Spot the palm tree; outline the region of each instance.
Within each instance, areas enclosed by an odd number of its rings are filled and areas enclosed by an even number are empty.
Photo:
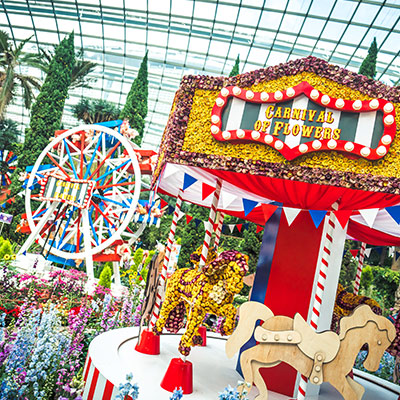
[[[27,75],[21,74],[19,70],[19,66],[24,65],[30,65],[38,59],[39,55],[30,53],[23,53],[23,48],[27,42],[31,39],[31,37],[24,40],[17,46],[13,46],[8,35],[5,31],[0,30],[0,121],[4,118],[5,113],[8,106],[12,101],[16,93],[18,87],[22,88],[22,93],[25,107],[29,109],[32,103],[33,96],[33,88],[40,89],[40,81],[35,77]]]
[[[77,119],[81,120],[86,124],[91,124],[101,122],[110,121],[118,119],[120,111],[114,104],[104,100],[89,100],[85,98],[82,98],[79,103],[74,106],[73,109],[74,115]]]
[[[78,50],[75,55],[75,63],[72,72],[71,85],[70,83],[69,89],[81,88],[92,88],[91,84],[95,82],[97,78],[88,77],[89,74],[93,72],[97,65],[96,63],[89,61],[83,60],[83,50]],[[53,51],[47,51],[43,49],[39,49],[42,57],[38,59],[34,66],[40,69],[47,74],[50,62],[53,57],[54,53]]]

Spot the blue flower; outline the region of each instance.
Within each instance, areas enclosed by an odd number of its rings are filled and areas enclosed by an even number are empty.
[[[170,400],[181,400],[183,396],[183,392],[181,386],[179,389],[177,388],[176,387],[171,397],[170,396]]]

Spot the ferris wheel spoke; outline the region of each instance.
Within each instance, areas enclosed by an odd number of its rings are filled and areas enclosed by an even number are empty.
[[[122,164],[105,173],[99,177],[95,179],[93,179],[97,182],[113,173],[113,172],[117,171],[123,167],[127,166],[127,164],[131,162],[130,161],[129,159]]]
[[[93,236],[96,245],[99,245],[99,242],[93,222],[92,218],[90,213],[88,213],[88,218],[90,226]]]
[[[121,180],[121,182],[113,184],[109,184],[98,186],[96,186],[97,189],[101,189],[103,190],[111,188],[115,186],[125,186],[134,185],[135,183],[135,181],[129,181],[125,182],[126,178],[125,180]]]
[[[73,159],[72,159],[68,144],[65,143],[65,138],[64,140],[64,144],[68,155],[69,161],[70,159],[70,164],[72,168],[75,178],[78,179],[78,175],[76,171]]]
[[[70,180],[70,177],[61,165],[54,159],[52,155],[48,152],[47,155],[60,170],[60,171],[64,173],[64,174],[67,178],[67,180]]]
[[[74,211],[75,211],[76,207],[73,207],[69,212],[69,214],[67,218],[67,220],[63,229],[63,231],[61,235],[58,243],[57,248],[58,249],[60,248],[60,244],[61,244],[64,238],[68,228]]]
[[[104,164],[106,160],[110,158],[113,154],[117,148],[117,147],[121,145],[121,143],[119,140],[114,147],[109,151],[105,157],[100,163],[97,167],[94,172],[92,172],[88,179],[92,179],[93,177],[100,169]]]
[[[85,174],[83,179],[87,179],[88,177],[91,172],[91,168],[97,152],[99,147],[101,144],[101,140],[104,135],[103,136],[103,132],[102,131],[98,138],[95,150],[93,151],[92,156],[87,167]],[[90,177],[89,179],[91,179]]]

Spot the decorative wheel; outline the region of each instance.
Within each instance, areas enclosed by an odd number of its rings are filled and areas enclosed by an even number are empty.
[[[7,186],[11,184],[11,178],[10,180],[11,175],[15,169],[16,167],[17,157],[12,151],[4,150],[0,152],[0,174],[1,186]]]
[[[28,180],[25,202],[27,218],[31,232],[30,236],[21,249],[20,253],[25,252],[36,238],[46,251],[65,259],[86,259],[88,264],[93,255],[99,253],[121,237],[131,221],[139,198],[141,186],[141,173],[133,146],[127,138],[112,129],[99,125],[84,125],[65,132],[53,139],[37,159]]]

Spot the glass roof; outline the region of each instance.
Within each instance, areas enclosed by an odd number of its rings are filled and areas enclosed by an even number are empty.
[[[81,97],[102,98],[122,106],[145,52],[149,51],[149,108],[143,146],[158,148],[176,90],[184,74],[229,75],[238,54],[240,58],[240,73],[312,55],[355,71],[359,68],[375,36],[378,44],[377,79],[391,85],[399,85],[400,69],[399,53],[400,45],[400,0],[283,0],[271,2],[264,0],[103,0],[0,0],[0,29],[6,30],[16,43],[34,34],[26,49],[35,52],[38,46],[49,49],[74,29],[76,49],[83,48],[86,59],[94,61],[98,64],[93,75],[98,79],[92,89],[77,89],[71,92],[66,104],[63,120],[65,127],[77,126],[77,122],[72,115],[71,106],[77,103]],[[25,125],[29,122],[29,114],[19,101],[8,108],[8,116]],[[33,71],[39,77],[40,71]]]

